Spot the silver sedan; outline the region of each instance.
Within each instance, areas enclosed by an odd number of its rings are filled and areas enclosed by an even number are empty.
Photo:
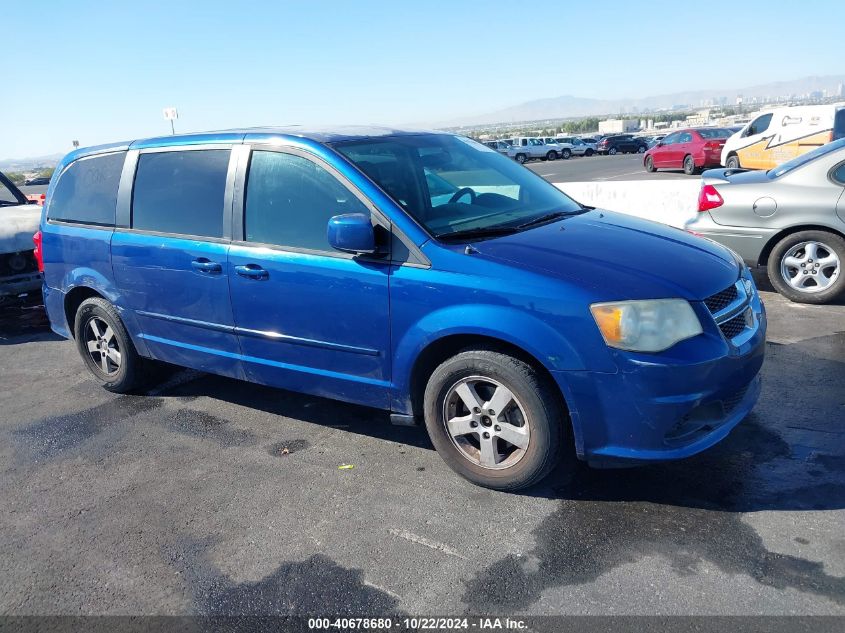
[[[713,169],[703,173],[697,218],[687,223],[686,229],[730,247],[752,266],[765,266],[772,285],[783,295],[795,302],[823,304],[845,295],[845,140],[841,138],[768,171],[753,171],[733,169]]]

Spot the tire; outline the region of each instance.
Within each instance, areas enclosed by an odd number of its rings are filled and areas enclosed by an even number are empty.
[[[647,147],[642,145],[639,145],[637,149],[637,153],[642,154],[646,152],[647,151]]]
[[[618,152],[619,151],[615,148],[609,148],[611,149],[607,150],[608,155],[616,155]]]
[[[653,173],[657,171],[657,169],[654,165],[652,156],[646,156],[644,163],[645,170],[650,173]]]
[[[587,157],[591,157],[594,153],[594,151],[590,148],[588,148],[585,152],[584,156],[585,155]]]
[[[556,160],[558,156],[556,152],[554,151],[550,151],[546,154],[546,158],[549,162],[550,161]]]
[[[729,169],[740,169],[741,167],[739,157],[735,154],[731,154],[728,158],[726,162],[725,167]]]
[[[697,171],[697,168],[695,164],[694,159],[691,155],[685,155],[683,162],[683,170],[686,175],[695,175]]]
[[[813,304],[826,304],[845,294],[845,239],[838,234],[819,230],[807,230],[788,235],[778,242],[770,253],[767,266],[769,280],[778,292],[793,302]]]
[[[425,389],[424,402],[425,423],[432,442],[443,459],[454,471],[475,484],[493,489],[511,491],[531,486],[545,477],[559,461],[562,434],[568,436],[567,420],[553,385],[525,362],[492,350],[466,350],[447,360],[434,370]],[[482,406],[497,406],[495,394],[504,388],[511,396],[504,408],[492,414],[480,410]],[[455,418],[465,414],[473,420],[465,420],[453,438],[446,421],[450,411],[455,411]],[[474,415],[458,390],[479,406]],[[503,436],[508,436],[525,442],[524,448],[510,443]],[[491,436],[483,446],[485,433]]]
[[[149,383],[152,377],[154,364],[138,354],[115,308],[107,301],[99,297],[92,297],[82,302],[77,310],[74,321],[74,335],[77,348],[86,366],[105,389],[117,393],[132,393],[140,390]],[[95,349],[88,346],[96,338],[99,346]],[[110,351],[103,354],[104,346]],[[96,363],[95,356],[100,360]]]
[[[516,161],[521,164],[523,164],[526,162],[527,158],[525,154],[520,153],[515,156]]]
[[[572,154],[571,150],[567,148],[564,148],[561,153],[562,158],[567,160],[571,158]]]

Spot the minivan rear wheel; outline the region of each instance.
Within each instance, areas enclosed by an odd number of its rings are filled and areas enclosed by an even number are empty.
[[[476,484],[499,490],[517,490],[535,484],[548,474],[559,460],[564,418],[562,407],[552,385],[530,365],[518,359],[495,351],[478,349],[464,351],[442,363],[432,374],[425,389],[424,402],[425,423],[432,442],[443,459],[454,471]]]
[[[845,293],[845,239],[836,234],[825,231],[810,230],[797,232],[785,237],[773,247],[768,260],[768,274],[770,281],[777,291],[792,301],[800,303],[827,304]]]
[[[81,303],[75,315],[74,332],[77,348],[87,367],[104,388],[115,393],[131,393],[146,385],[151,373],[152,362],[139,356],[115,308],[107,301],[99,297],[91,297]]]

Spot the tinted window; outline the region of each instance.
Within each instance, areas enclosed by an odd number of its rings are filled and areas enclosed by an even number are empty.
[[[703,129],[697,130],[697,134],[704,139],[716,139],[727,138],[733,133],[726,129],[718,128],[710,128],[708,129]]]
[[[845,163],[841,164],[833,173],[833,179],[840,183],[845,184]]]
[[[303,157],[277,152],[257,151],[252,153],[247,184],[244,233],[247,241],[325,251],[333,251],[327,241],[327,224],[332,216],[351,213],[370,213],[365,205],[358,199],[326,169]]]
[[[0,203],[6,203],[10,204],[15,205],[21,204],[21,201],[12,189],[8,186],[0,179]]]
[[[835,117],[834,128],[834,140],[845,137],[845,108],[837,110]]]
[[[692,135],[689,133],[681,133],[678,139],[678,143],[688,143],[692,141]]]
[[[72,163],[60,176],[52,196],[48,211],[49,219],[81,222],[99,225],[113,226],[115,222],[115,213],[118,188],[125,156],[123,152],[80,159]]]
[[[461,231],[493,227],[513,227],[553,212],[581,212],[581,208],[558,189],[514,162],[470,140],[450,135],[425,134],[421,135],[407,135],[338,143],[335,147],[372,179],[404,209],[437,236],[442,238]]]
[[[662,143],[665,145],[670,145],[678,142],[679,137],[679,133],[672,133],[663,138]]]
[[[146,153],[139,156],[132,201],[132,227],[141,230],[220,238],[223,234],[224,194],[230,151],[224,150],[205,150]]]
[[[746,136],[763,133],[767,130],[771,121],[773,114],[769,113],[759,117],[750,124]]]

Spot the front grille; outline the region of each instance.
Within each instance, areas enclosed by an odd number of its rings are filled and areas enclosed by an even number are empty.
[[[23,251],[19,252],[0,255],[0,277],[6,277],[37,272],[37,264],[32,251]]]
[[[725,337],[730,340],[739,335],[746,328],[746,321],[744,313],[740,313],[740,314],[726,321],[719,324],[719,328]]]
[[[732,285],[727,288],[709,297],[704,301],[711,313],[716,313],[728,306],[737,299],[738,295],[737,289],[735,285]]]

